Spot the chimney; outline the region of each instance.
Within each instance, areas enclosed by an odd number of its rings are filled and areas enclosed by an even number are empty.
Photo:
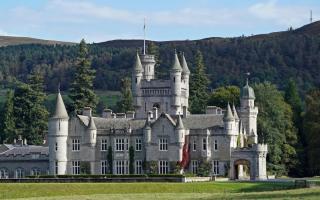
[[[83,110],[82,115],[90,117],[92,116],[92,109],[89,107],[84,107]]]
[[[135,112],[133,111],[127,111],[126,116],[127,118],[134,119],[135,117]]]
[[[22,136],[20,135],[18,135],[17,145],[21,145],[22,147],[23,143]]]
[[[153,118],[155,121],[158,117],[158,108],[157,107],[153,107]]]
[[[27,140],[28,139],[24,138],[24,145],[27,145]]]
[[[206,110],[206,114],[210,114],[219,115],[223,114],[222,111],[223,110],[219,107],[215,106],[207,106]]]
[[[117,118],[117,114],[116,113],[112,113],[111,116],[111,118]]]
[[[112,110],[110,109],[104,109],[102,115],[103,118],[112,118]]]
[[[183,118],[186,118],[187,116],[187,107],[185,106],[183,106]]]
[[[150,120],[151,122],[152,115],[152,111],[148,111],[147,117],[149,122]]]
[[[117,116],[116,118],[126,118],[126,114],[124,113],[117,113],[116,117]]]

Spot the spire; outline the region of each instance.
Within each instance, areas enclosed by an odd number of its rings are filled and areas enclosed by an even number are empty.
[[[182,71],[182,69],[178,58],[176,50],[175,49],[174,61],[173,65],[171,69],[173,71]]]
[[[233,113],[235,120],[239,120],[239,119],[235,106],[233,102],[233,108],[232,106],[233,112]]]
[[[182,73],[189,75],[190,74],[190,70],[189,70],[185,57],[183,52],[182,57]]]
[[[91,130],[97,130],[95,123],[92,116],[91,115],[90,120],[88,125],[88,129]]]
[[[135,73],[136,72],[142,72],[143,70],[140,58],[138,52],[136,54],[136,60],[134,68]]]
[[[227,110],[224,116],[224,120],[226,121],[230,121],[234,120],[234,117],[231,110],[230,104],[228,102],[227,109]]]
[[[179,113],[178,118],[176,126],[176,129],[184,129],[184,126],[180,115]]]
[[[69,117],[63,101],[62,97],[60,93],[60,89],[59,89],[56,100],[56,107],[54,115],[51,117],[53,118],[68,119]]]

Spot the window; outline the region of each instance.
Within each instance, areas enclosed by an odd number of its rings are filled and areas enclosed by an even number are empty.
[[[55,146],[55,151],[58,151],[58,143],[56,141]]]
[[[9,178],[8,174],[8,170],[4,168],[0,169],[0,179],[5,179]]]
[[[101,174],[107,174],[108,173],[107,168],[107,162],[108,164],[107,160],[101,160]]]
[[[125,145],[126,149],[124,150],[128,151],[129,149],[129,140],[127,139],[125,139]]]
[[[101,151],[107,151],[107,139],[102,139],[101,142]]]
[[[216,140],[214,140],[214,150],[217,151],[218,149],[218,141]]]
[[[23,178],[24,176],[24,170],[21,168],[17,168],[15,171],[15,178]]]
[[[33,176],[39,176],[41,174],[41,170],[38,168],[32,168],[30,174]]]
[[[159,163],[159,174],[167,174],[169,170],[168,169],[168,161],[162,160],[160,160]]]
[[[72,151],[80,151],[80,139],[72,139]]]
[[[198,164],[199,164],[197,160],[192,160],[191,162],[192,172],[193,174],[197,174],[198,172]]]
[[[80,174],[80,161],[72,161],[72,174],[76,175],[79,174]]]
[[[136,160],[135,163],[135,174],[142,174],[142,160]]]
[[[55,173],[57,176],[58,172],[58,161],[56,161],[55,164]]]
[[[203,138],[202,143],[202,150],[207,150],[207,138]]]
[[[128,161],[126,160],[116,160],[115,163],[115,170],[116,174],[120,175],[124,174],[128,174]]]
[[[193,140],[193,151],[196,151],[196,145],[197,147],[196,140],[197,139]]]
[[[32,153],[31,156],[32,159],[39,159],[40,158],[40,154],[38,153]]]
[[[219,161],[218,160],[214,160],[213,163],[212,167],[213,165],[213,173],[214,175],[218,175],[219,173]]]
[[[167,151],[168,149],[168,143],[167,138],[160,138],[159,141],[159,150],[162,151]]]
[[[115,144],[116,142],[115,147],[116,148],[115,151],[124,151],[124,139],[121,139],[117,138],[116,140],[115,138]]]
[[[140,138],[138,138],[136,139],[135,148],[136,151],[141,151],[142,149],[142,142]]]

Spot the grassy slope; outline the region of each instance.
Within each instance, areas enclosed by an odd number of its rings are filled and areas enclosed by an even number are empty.
[[[170,197],[169,193],[176,198],[193,196],[197,196],[199,195],[205,197],[209,195],[209,197],[217,196],[221,197],[226,196],[252,195],[255,196],[259,194],[254,192],[268,192],[264,195],[270,195],[274,192],[269,191],[283,190],[292,187],[292,183],[247,183],[225,182],[206,182],[204,183],[20,183],[16,184],[12,183],[4,183],[0,184],[0,198],[4,199],[7,198],[20,198],[47,197],[70,196],[70,199],[84,199],[78,195],[86,195],[84,197],[99,199],[99,195],[105,199],[110,195],[116,197],[133,197],[130,199],[138,199],[141,195],[145,200],[155,196],[163,196],[165,199]],[[293,192],[296,190],[280,191],[278,195],[284,195],[284,194]],[[320,195],[320,190],[314,190],[313,192]],[[173,192],[176,195],[172,195]]]
[[[51,40],[46,40],[33,38],[27,37],[23,37],[5,36],[0,36],[0,47],[5,46],[17,45],[28,44],[37,44],[52,45],[57,44],[68,45],[72,45],[76,43],[68,42],[59,41]]]

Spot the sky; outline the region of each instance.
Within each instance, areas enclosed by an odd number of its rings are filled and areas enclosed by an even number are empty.
[[[64,41],[79,42],[83,37],[88,42],[99,42],[117,39],[143,39],[144,33],[143,29],[144,19],[146,19],[146,39],[158,41],[174,40],[199,39],[210,37],[231,37],[245,35],[245,36],[286,30],[290,27],[297,28],[308,23],[310,19],[310,9],[313,13],[313,21],[320,20],[320,0],[221,0],[0,0],[0,35],[11,36],[21,36]]]

